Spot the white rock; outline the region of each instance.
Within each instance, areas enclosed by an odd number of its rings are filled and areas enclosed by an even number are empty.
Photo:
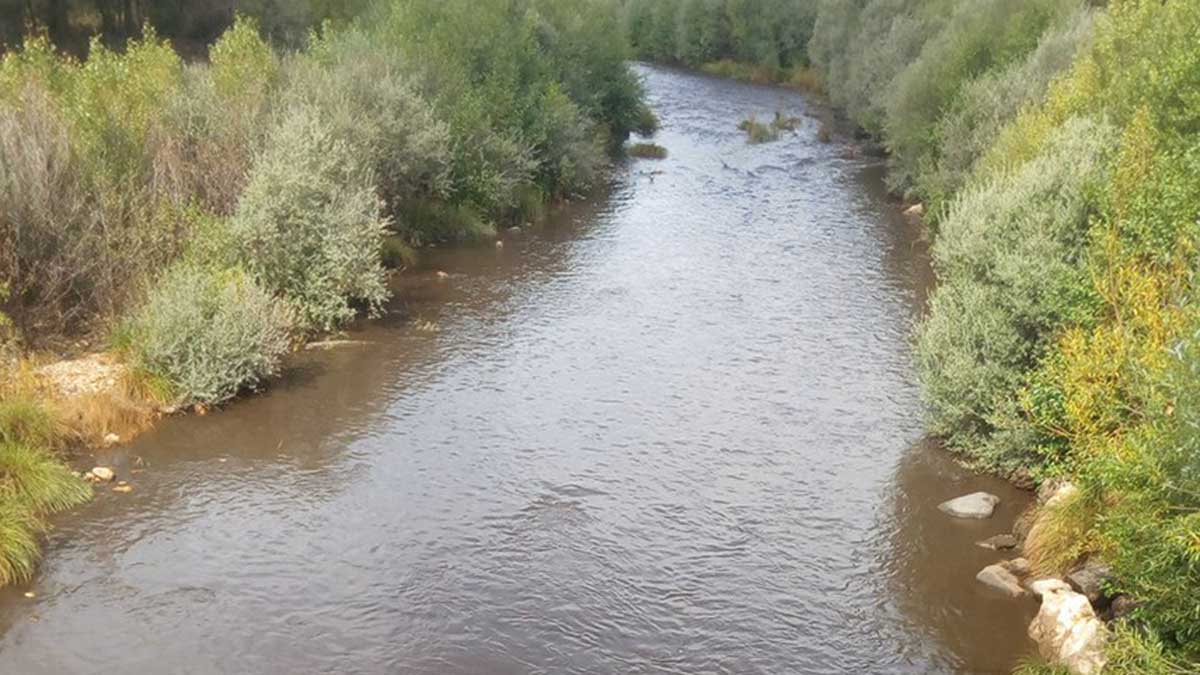
[[[1058,578],[1039,577],[1027,580],[1026,584],[1026,588],[1037,597],[1041,598],[1048,593],[1067,591],[1071,591],[1070,585]]]
[[[112,446],[120,443],[120,438],[117,434],[113,433],[109,433],[105,435],[103,441],[106,446]]]
[[[1104,648],[1109,636],[1104,624],[1097,618],[1088,599],[1081,594],[1049,584],[1042,584],[1042,604],[1038,614],[1029,626],[1028,634],[1038,645],[1041,656],[1052,664],[1065,666],[1073,675],[1092,675],[1100,673],[1106,663]]]
[[[105,467],[94,467],[91,471],[91,473],[97,480],[105,482],[112,481],[115,477],[115,473],[111,468]]]
[[[986,567],[977,574],[976,579],[982,583],[1010,597],[1022,597],[1029,594],[1021,585],[1017,577],[1002,564],[994,564]]]
[[[984,519],[990,517],[1000,500],[997,496],[984,492],[977,492],[944,502],[937,507],[943,512],[958,518],[965,518]]]

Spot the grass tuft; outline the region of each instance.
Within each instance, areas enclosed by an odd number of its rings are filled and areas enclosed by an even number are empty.
[[[754,144],[758,144],[775,141],[779,138],[779,129],[770,124],[765,124],[758,121],[752,116],[739,123],[738,128],[747,133],[749,143]]]
[[[630,146],[627,152],[632,157],[647,159],[665,159],[668,154],[667,150],[662,146],[652,143],[637,143]]]

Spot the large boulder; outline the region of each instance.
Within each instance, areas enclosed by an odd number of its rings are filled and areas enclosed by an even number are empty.
[[[1072,591],[1064,582],[1052,583],[1047,580],[1033,584],[1040,593],[1042,600],[1041,608],[1029,627],[1028,635],[1037,643],[1040,655],[1051,664],[1064,666],[1072,675],[1093,675],[1101,672],[1106,663],[1105,648],[1109,635],[1104,625],[1096,615],[1086,596]]]
[[[999,497],[985,492],[977,492],[944,502],[938,507],[941,511],[957,518],[976,519],[985,519],[991,516],[995,507],[1000,501]]]

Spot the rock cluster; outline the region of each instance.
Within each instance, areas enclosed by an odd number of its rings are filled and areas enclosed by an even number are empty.
[[[1090,560],[1072,570],[1064,579],[1036,576],[1027,559],[1018,557],[988,565],[977,574],[976,580],[998,594],[1010,598],[1034,597],[1040,600],[1040,609],[1028,629],[1028,635],[1037,643],[1039,653],[1047,662],[1064,667],[1073,675],[1093,675],[1102,671],[1106,663],[1105,647],[1111,635],[1104,622],[1128,614],[1136,604],[1126,596],[1109,597],[1106,589],[1110,574],[1109,568],[1097,560]],[[946,501],[938,506],[941,511],[953,517],[983,519],[991,517],[1000,498],[985,492],[977,492]],[[976,543],[982,547],[998,551],[1020,548],[1024,532],[993,536]],[[1068,498],[1076,488],[1067,482],[1044,488],[1039,501],[1050,503]]]

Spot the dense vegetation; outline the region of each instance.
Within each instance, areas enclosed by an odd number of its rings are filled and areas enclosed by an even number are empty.
[[[22,2],[8,12],[43,21],[51,36],[95,29],[84,59],[61,53],[44,31],[34,31],[0,57],[0,358],[9,371],[0,376],[0,585],[29,575],[43,516],[86,497],[86,487],[53,459],[68,435],[52,395],[11,367],[11,344],[33,345],[86,330],[109,332],[114,349],[132,369],[128,389],[172,405],[217,405],[277,373],[282,356],[308,335],[337,329],[359,313],[376,313],[389,297],[384,255],[408,261],[417,246],[489,236],[497,223],[531,220],[547,202],[582,195],[603,175],[611,149],[633,130],[653,124],[628,59],[617,7],[604,0],[378,0],[351,22],[345,12],[366,3],[232,2],[199,7],[180,2]],[[223,30],[198,63],[183,58],[155,25],[176,38],[204,39],[206,29]],[[268,31],[253,15],[270,17]],[[300,34],[318,19],[335,18]]]
[[[1184,0],[1113,0],[1106,8],[1072,0],[876,0],[858,2],[822,1],[810,53],[831,98],[890,149],[894,187],[929,205],[939,283],[918,337],[918,355],[933,427],[952,447],[982,467],[1044,480],[1067,477],[1081,488],[1076,498],[1040,515],[1038,532],[1026,549],[1043,571],[1062,571],[1086,556],[1100,556],[1116,571],[1113,591],[1128,593],[1142,603],[1111,649],[1115,672],[1194,672],[1200,665],[1200,431],[1197,416],[1200,320],[1194,284],[1200,211],[1200,4]]]
[[[1102,557],[1115,571],[1114,592],[1128,593],[1140,603],[1132,619],[1118,629],[1110,666],[1116,672],[1200,672],[1200,333],[1197,270],[1200,228],[1200,3],[1187,0],[821,0],[754,4],[757,18],[736,23],[731,19],[746,3],[674,0],[628,1],[625,15],[631,38],[644,58],[695,65],[723,57],[746,62],[745,68],[804,64],[805,59],[783,35],[809,35],[807,58],[833,104],[890,150],[892,188],[926,204],[939,283],[918,334],[917,354],[933,430],[976,466],[1026,479],[1071,479],[1080,489],[1076,496],[1042,512],[1026,550],[1043,572],[1061,572],[1088,556]],[[763,27],[755,39],[731,30],[734,25]]]
[[[183,50],[200,50],[230,27],[239,13],[258,20],[266,35],[278,42],[297,44],[302,42],[310,28],[327,20],[343,23],[357,16],[372,0],[207,0],[203,2],[184,0],[0,0],[0,45],[19,46],[30,27],[43,27],[56,45],[82,56],[91,37],[97,36],[110,46],[117,46],[132,38],[138,38],[147,24],[154,26],[157,34],[173,42]]]
[[[701,68],[713,74],[761,82],[783,82],[805,87],[812,84],[808,69],[808,52],[817,6],[812,0],[625,0],[624,19],[629,39],[640,59],[664,63],[674,63]]]
[[[271,375],[293,340],[379,308],[386,296],[382,258],[388,234],[410,246],[484,236],[497,221],[522,220],[547,200],[583,192],[603,168],[603,146],[648,123],[637,84],[626,68],[623,30],[640,57],[757,79],[805,82],[815,72],[830,100],[889,149],[893,188],[927,205],[939,284],[918,335],[917,353],[933,430],[980,468],[1043,481],[1067,477],[1080,487],[1077,496],[1043,513],[1027,551],[1043,571],[1060,571],[1092,555],[1113,565],[1115,588],[1141,603],[1111,646],[1115,672],[1194,672],[1200,668],[1200,357],[1200,319],[1195,274],[1200,249],[1200,4],[1189,0],[593,0],[394,0],[375,2],[362,22],[348,22],[340,3],[227,3],[213,11],[213,32],[225,30],[238,7],[248,13],[215,41],[206,64],[186,64],[164,39],[203,35],[201,13],[186,3],[126,3],[113,15],[115,2],[22,2],[22,10],[48,11],[52,33],[120,23],[81,60],[60,57],[46,38],[32,37],[0,63],[0,332],[34,337],[109,318],[117,324],[114,341],[153,389],[181,402],[217,403]],[[62,443],[44,409],[8,392],[0,412],[0,582],[27,576],[40,518],[87,495],[44,460]],[[265,37],[289,39],[299,49],[280,53]],[[340,20],[306,36],[305,29],[324,17]]]

